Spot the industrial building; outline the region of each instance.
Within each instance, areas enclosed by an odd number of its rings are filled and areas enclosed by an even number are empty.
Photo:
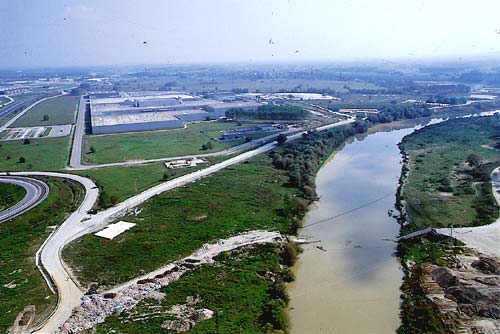
[[[187,122],[215,119],[224,116],[226,111],[233,108],[240,108],[246,110],[255,110],[262,104],[255,102],[238,101],[232,102],[224,102],[206,99],[193,95],[175,92],[114,92],[89,94],[92,134],[98,134],[155,130],[181,127]]]

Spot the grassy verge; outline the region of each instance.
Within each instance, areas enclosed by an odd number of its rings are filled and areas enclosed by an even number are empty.
[[[495,149],[500,139],[500,123],[497,117],[483,118],[456,119],[424,128],[404,138],[400,146],[405,155],[403,170],[403,177],[400,182],[404,182],[403,188],[398,191],[398,205],[406,208],[407,220],[402,230],[402,234],[427,226],[432,227],[477,225],[489,223],[498,216],[498,209],[491,192],[490,172],[500,162],[500,152]],[[423,237],[401,242],[398,246],[398,252],[406,272],[402,287],[401,324],[398,333],[412,334],[423,333],[443,333],[448,332],[435,306],[426,296],[421,285],[422,265],[428,263],[448,267],[454,267],[454,257],[450,255],[466,251],[458,241],[447,237]]]
[[[166,263],[187,255],[205,243],[243,231],[260,228],[287,231],[290,226],[289,211],[293,201],[289,200],[297,195],[297,189],[286,187],[288,178],[283,171],[276,170],[267,156],[259,156],[246,163],[230,167],[196,182],[155,197],[143,205],[141,213],[136,216],[123,217],[119,219],[138,223],[134,228],[111,241],[104,240],[93,235],[88,235],[70,244],[63,251],[63,256],[74,268],[79,279],[85,283],[96,281],[103,285],[111,285],[125,281],[144,272],[148,272]]]
[[[469,119],[456,119],[427,127],[404,138],[400,146],[407,155],[408,162],[407,167],[409,174],[403,193],[411,229],[416,229],[426,226],[436,227],[477,225],[484,224],[497,218],[498,212],[491,190],[491,182],[489,174],[497,166],[500,159],[500,151],[493,148],[499,140],[500,124],[497,117]]]
[[[17,315],[27,305],[36,305],[35,324],[45,318],[50,312],[57,302],[56,296],[51,294],[34,262],[34,255],[40,246],[52,230],[48,227],[60,224],[68,214],[74,211],[82,198],[83,190],[75,183],[59,179],[50,179],[49,183],[51,190],[47,199],[34,209],[12,221],[0,225],[0,280],[0,332],[5,333],[13,323]]]
[[[42,171],[53,171],[63,169],[66,165],[68,160],[70,143],[68,137],[63,138],[30,139],[30,144],[25,144],[21,141],[16,141],[2,142],[0,149],[0,171],[27,171],[31,170]],[[26,161],[20,162],[21,157]]]
[[[22,200],[26,193],[26,191],[22,187],[11,184],[5,183],[0,183],[0,211],[7,209]]]
[[[242,144],[245,140],[239,140],[222,142],[211,140],[220,136],[220,132],[245,127],[252,126],[252,123],[242,123],[240,127],[237,123],[209,122],[189,124],[186,128],[146,132],[92,136],[86,136],[84,139],[84,148],[83,159],[89,163],[107,163],[132,160],[163,158],[164,157],[206,153],[219,151],[237,145]],[[209,150],[202,150],[202,145],[207,143],[211,141],[213,148]],[[271,133],[259,133],[252,137],[261,137]],[[92,146],[96,152],[90,154]]]
[[[76,106],[78,101],[78,97],[66,95],[44,101],[38,104],[17,120],[11,127],[19,127],[42,126],[66,124],[70,124],[74,123],[75,119]],[[45,114],[49,119],[44,119]]]
[[[199,165],[195,167],[176,169],[167,169],[162,162],[133,166],[110,167],[74,172],[73,173],[90,178],[100,187],[101,191],[100,201],[95,205],[97,209],[105,208],[111,206],[160,183],[195,171],[207,167],[211,164],[222,160],[227,157],[214,158],[208,159],[208,163]]]
[[[216,258],[216,266],[202,266],[188,273],[179,280],[161,290],[168,296],[160,302],[151,300],[140,303],[133,313],[126,313],[119,316],[110,318],[103,324],[97,327],[97,333],[108,333],[113,330],[121,332],[142,334],[151,333],[170,333],[161,327],[162,323],[169,318],[168,314],[162,313],[177,304],[185,304],[187,296],[199,296],[202,300],[195,308],[206,308],[216,312],[216,316],[206,321],[199,323],[186,333],[270,333],[274,330],[284,330],[287,326],[287,319],[285,308],[288,298],[286,294],[284,282],[293,279],[287,266],[283,261],[282,250],[279,245],[262,245],[249,249],[245,249],[222,254]],[[141,314],[140,319],[134,315]]]

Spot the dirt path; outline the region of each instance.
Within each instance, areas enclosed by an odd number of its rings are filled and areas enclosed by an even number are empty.
[[[453,237],[463,242],[470,247],[476,249],[482,253],[493,256],[500,257],[500,216],[494,223],[484,226],[465,228],[454,228],[452,232],[449,228],[438,229],[437,232],[448,236],[453,235]],[[495,199],[500,207],[500,166],[499,168],[494,169],[491,175],[492,183],[492,189]]]

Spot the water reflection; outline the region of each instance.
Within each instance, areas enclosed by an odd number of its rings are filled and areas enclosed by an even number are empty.
[[[317,248],[318,244],[307,245],[297,265],[296,280],[290,287],[291,300],[290,309],[292,333],[392,333],[399,325],[399,300],[402,272],[395,256],[395,239],[400,231],[397,222],[388,215],[388,210],[394,209],[395,194],[401,167],[401,159],[397,143],[406,135],[427,123],[405,122],[396,126],[378,126],[377,132],[358,137],[348,144],[323,166],[317,177],[317,189],[320,199],[307,215],[305,225],[314,224],[303,229],[300,234],[314,240],[321,240],[321,249]],[[318,225],[313,223],[326,220]]]

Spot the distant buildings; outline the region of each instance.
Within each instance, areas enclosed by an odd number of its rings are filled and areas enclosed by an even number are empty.
[[[239,101],[225,102],[198,97],[193,95],[175,92],[127,92],[95,93],[89,95],[92,133],[98,134],[154,130],[182,127],[187,122],[214,119],[224,116],[226,111],[233,108],[240,108],[246,110],[256,110],[261,104],[254,101]]]
[[[226,132],[222,134],[220,140],[235,140],[245,138],[250,136],[253,134],[260,132],[269,132],[282,130],[288,127],[284,124],[259,124],[254,127],[246,128],[242,128],[231,131]]]

